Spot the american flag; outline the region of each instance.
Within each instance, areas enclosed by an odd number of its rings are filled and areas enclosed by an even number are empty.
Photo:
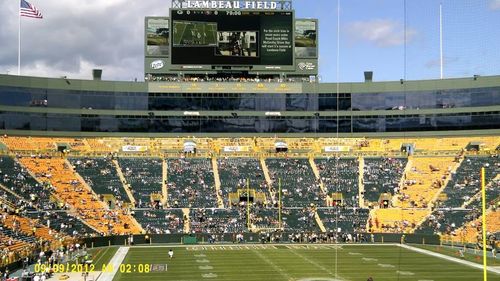
[[[43,17],[39,10],[36,7],[24,0],[21,0],[20,9],[20,16],[42,19]]]

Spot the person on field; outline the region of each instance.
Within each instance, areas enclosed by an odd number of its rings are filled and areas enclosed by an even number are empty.
[[[174,254],[173,250],[171,248],[168,253],[170,259],[172,259]]]

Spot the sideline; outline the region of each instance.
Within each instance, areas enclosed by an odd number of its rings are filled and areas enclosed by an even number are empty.
[[[396,244],[403,248],[416,252],[423,254],[429,255],[435,257],[453,262],[468,266],[473,268],[482,270],[483,266],[479,264],[449,256],[427,250],[422,249],[410,246],[403,244]],[[500,274],[500,269],[489,266],[487,268],[488,271],[496,274]]]
[[[112,281],[118,271],[118,270],[130,248],[131,247],[120,247],[108,264],[112,266],[113,270],[112,272],[104,272],[95,280],[102,281]]]
[[[292,247],[297,246],[307,246],[311,249],[320,248],[331,249],[335,249],[337,246],[339,250],[344,246],[396,246],[400,244],[394,243],[336,243],[338,244],[330,243],[309,244],[305,243],[268,243],[264,244],[258,243],[244,243],[238,244],[234,243],[210,244],[203,244],[198,244],[189,245],[173,244],[161,244],[139,245],[130,246],[133,248],[207,248],[205,249],[211,248],[234,247],[239,247],[248,249],[253,248],[268,248],[275,249],[272,247],[281,246],[288,246]]]

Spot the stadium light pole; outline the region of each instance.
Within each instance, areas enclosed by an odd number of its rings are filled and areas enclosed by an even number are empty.
[[[18,11],[18,76],[20,76],[21,72],[21,15],[20,10],[21,4],[21,0],[19,0]]]
[[[279,183],[278,200],[278,204],[279,226],[280,230],[282,227],[282,212],[281,195],[281,178],[279,178]]]
[[[250,229],[250,209],[249,192],[249,180],[247,177],[247,228]]]
[[[486,204],[485,173],[485,169],[483,166],[481,169],[481,177],[482,199],[482,224],[483,254],[483,269],[484,281],[487,281],[487,253],[486,242],[487,236],[486,238],[487,227],[486,222],[487,224],[486,217]]]

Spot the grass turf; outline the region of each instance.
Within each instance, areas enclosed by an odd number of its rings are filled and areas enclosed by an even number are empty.
[[[88,252],[92,257],[94,267],[96,271],[100,271],[102,269],[103,265],[104,264],[108,264],[111,259],[115,254],[118,249],[118,247],[107,247],[103,248],[99,248],[89,249]]]
[[[113,281],[146,280],[150,281],[161,280],[175,280],[179,281],[196,280],[239,280],[246,281],[261,280],[265,281],[280,280],[287,281],[296,280],[313,281],[317,280],[326,281],[338,280],[347,281],[365,281],[370,275],[377,281],[431,281],[482,281],[482,271],[445,260],[421,254],[392,245],[374,246],[344,245],[337,251],[337,260],[334,246],[313,245],[307,246],[282,245],[276,246],[230,246],[221,246],[190,247],[174,248],[174,258],[169,260],[167,252],[169,248],[157,247],[131,248],[123,262],[124,265],[130,264],[132,269],[140,264],[168,264],[168,272],[132,273],[123,273],[119,271]],[[499,280],[500,276],[489,272],[489,280]]]
[[[415,247],[450,256],[457,258],[460,258],[459,251],[460,248],[458,247],[453,248],[445,246],[425,245],[412,245]],[[467,250],[464,255],[464,260],[472,262],[483,265],[482,250],[477,250],[476,254],[472,250],[468,249]],[[497,254],[497,258],[494,258],[488,255],[487,261],[488,265],[496,267],[496,266],[500,266],[500,259]],[[490,254],[490,251],[487,252]]]

